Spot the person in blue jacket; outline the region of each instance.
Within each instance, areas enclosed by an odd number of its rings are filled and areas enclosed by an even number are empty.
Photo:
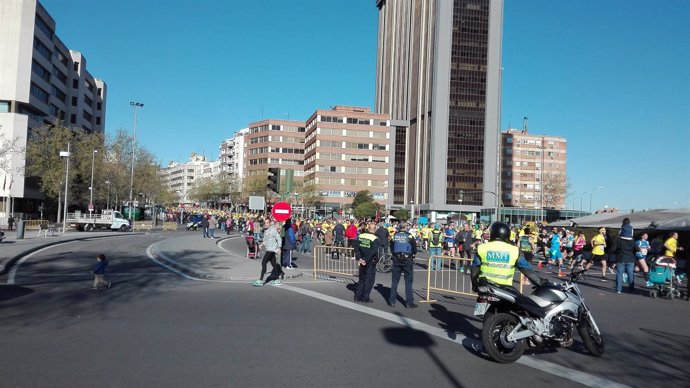
[[[99,254],[97,257],[97,261],[92,271],[94,275],[94,279],[93,288],[95,290],[101,287],[110,288],[111,282],[106,281],[104,277],[105,272],[108,265],[108,262],[104,254]]]
[[[283,235],[282,254],[282,264],[283,268],[291,268],[295,267],[292,257],[292,250],[296,248],[296,236],[293,228],[292,227],[292,221],[288,218],[283,226],[284,231]]]

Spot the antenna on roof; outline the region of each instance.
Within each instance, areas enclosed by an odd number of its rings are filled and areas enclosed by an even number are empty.
[[[528,118],[529,117],[525,116],[523,118],[523,132],[524,134],[528,133]]]

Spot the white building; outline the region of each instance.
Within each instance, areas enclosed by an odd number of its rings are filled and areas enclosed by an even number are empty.
[[[69,49],[56,35],[56,23],[37,0],[0,0],[0,86],[0,133],[4,140],[17,139],[21,148],[26,147],[27,133],[44,125],[59,122],[63,125],[92,132],[103,132],[105,125],[106,84],[102,80],[96,79],[86,70],[86,61],[81,53]],[[5,198],[3,209],[9,212],[7,197],[20,198],[17,211],[34,211],[42,197],[33,179],[26,182],[23,173],[25,162],[24,155],[19,153],[8,156],[0,178],[5,184],[0,186],[0,195]]]
[[[219,159],[221,163],[221,171],[227,172],[239,181],[243,180],[244,160],[244,148],[245,150],[244,136],[249,133],[249,128],[245,128],[238,131],[230,138],[223,141],[219,147],[220,151]]]
[[[207,178],[215,176],[221,172],[220,161],[207,161],[204,156],[192,153],[188,162],[183,164],[175,162],[170,162],[168,166],[162,170],[162,174],[166,180],[169,187],[178,194],[180,203],[193,203],[188,197],[191,190],[199,179]]]

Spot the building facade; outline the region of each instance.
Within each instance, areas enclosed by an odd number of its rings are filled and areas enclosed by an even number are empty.
[[[349,204],[358,191],[369,190],[378,203],[385,204],[388,198],[388,184],[390,153],[390,138],[389,115],[373,113],[367,107],[336,106],[329,110],[316,110],[306,122],[306,138],[304,174],[305,185],[314,185],[319,189],[326,211],[343,208],[345,204]]]
[[[221,171],[226,172],[241,182],[244,172],[244,151],[245,141],[244,136],[249,133],[249,128],[245,128],[238,131],[230,138],[223,141],[219,147],[220,151],[219,159]]]
[[[68,49],[56,34],[56,23],[40,3],[36,0],[2,0],[0,4],[0,87],[0,133],[6,139],[18,139],[21,147],[25,147],[28,133],[46,124],[58,123],[68,127],[79,128],[91,132],[102,132],[105,127],[105,109],[107,89],[105,82],[93,77],[86,68],[86,60],[81,53]],[[1,195],[5,197],[35,199],[42,197],[37,188],[25,182],[23,171],[25,162],[23,154],[10,155],[2,180],[13,183],[2,188]]]
[[[288,170],[294,171],[294,177],[301,179],[304,175],[305,129],[305,123],[301,121],[268,119],[249,124],[249,132],[244,137],[244,179],[251,179],[255,177],[265,177],[269,168],[277,168],[281,169],[281,175],[285,175]],[[266,186],[266,179],[256,182],[260,185]]]
[[[560,210],[566,208],[567,183],[567,140],[561,137],[530,134],[525,125],[525,129],[510,129],[502,133],[502,184],[503,201],[505,206],[528,209],[553,209]]]
[[[498,206],[498,162],[503,0],[426,0],[406,1],[376,0],[379,16],[376,91],[376,112],[391,115],[391,156],[393,167],[388,191],[390,208],[413,208],[434,214],[442,212],[479,212],[484,208]]]
[[[184,204],[194,203],[189,197],[191,190],[199,179],[209,178],[214,176],[221,172],[221,165],[220,161],[207,161],[204,156],[192,153],[188,162],[184,163],[170,162],[161,172],[168,186],[173,191],[178,194],[179,203]]]

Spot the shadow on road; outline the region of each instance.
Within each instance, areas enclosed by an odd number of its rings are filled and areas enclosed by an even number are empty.
[[[21,297],[35,292],[31,289],[26,287],[15,285],[0,285],[0,301],[3,301]]]

